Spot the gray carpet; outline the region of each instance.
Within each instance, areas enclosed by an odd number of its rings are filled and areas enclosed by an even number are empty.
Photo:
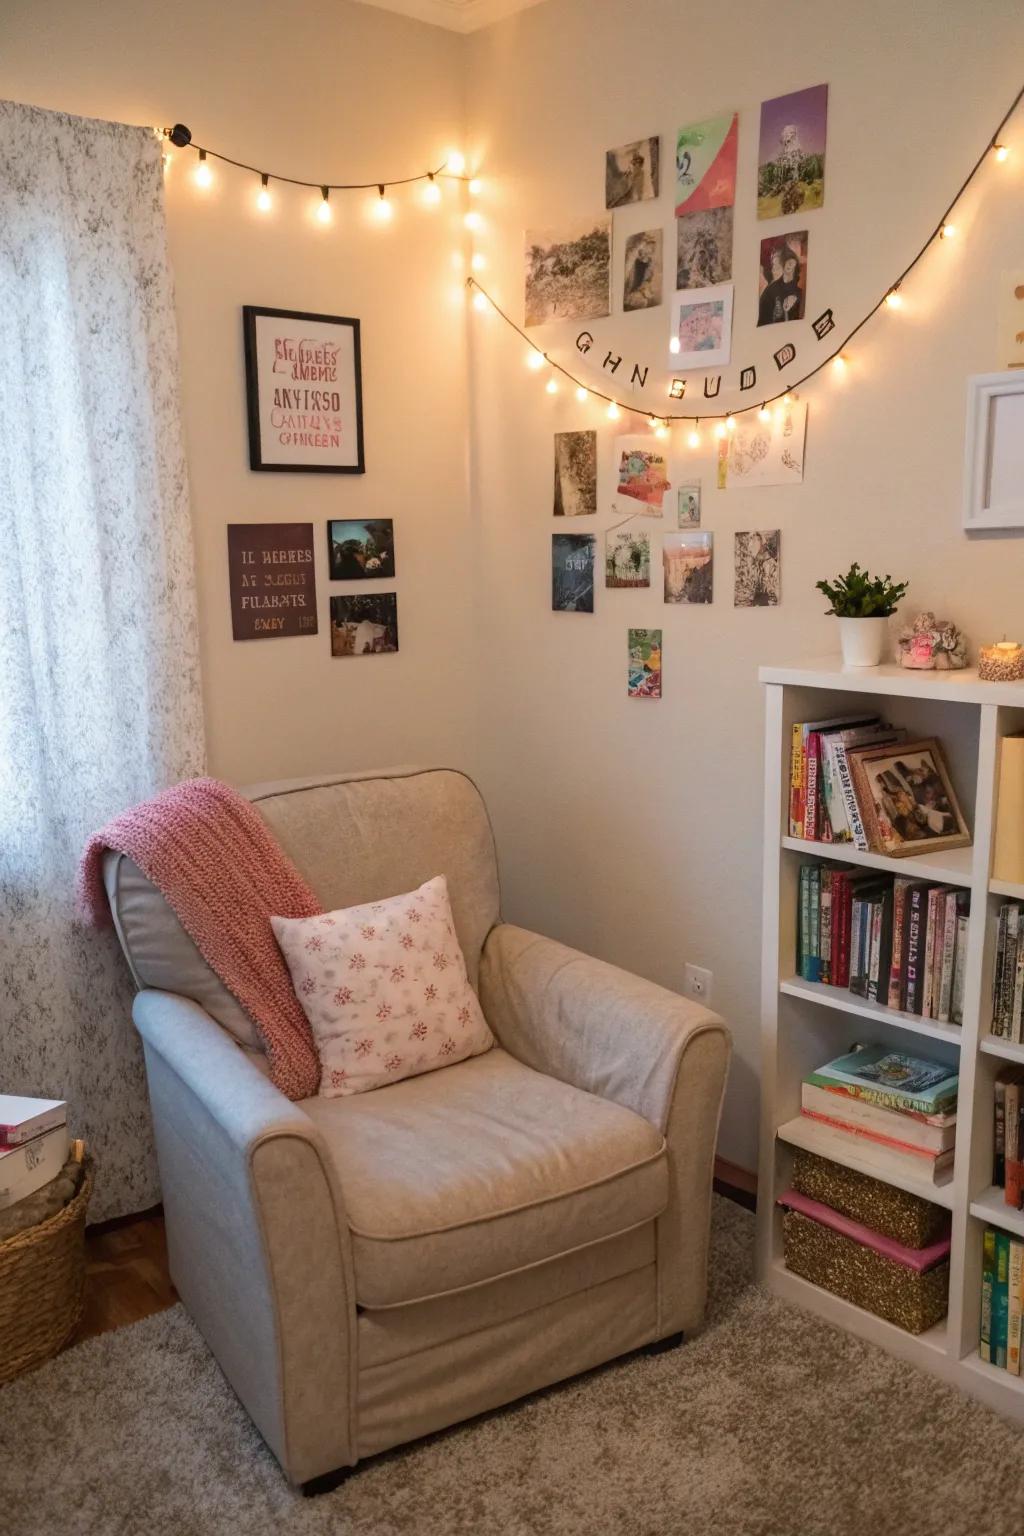
[[[987,1410],[911,1368],[771,1298],[749,1279],[753,1217],[716,1196],[710,1314],[705,1331],[682,1349],[659,1357],[634,1356],[472,1423],[368,1463],[339,1490],[311,1501],[291,1493],[181,1307],[82,1345],[0,1392],[0,1526],[11,1536],[473,1536],[697,1536],[718,1531],[735,1536],[964,1536],[977,1530],[1020,1529],[1024,1516],[1020,1434]]]

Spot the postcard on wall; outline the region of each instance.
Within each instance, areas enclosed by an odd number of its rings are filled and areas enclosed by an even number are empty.
[[[625,243],[623,305],[624,311],[653,308],[661,304],[663,292],[663,230],[655,229],[628,236]]]
[[[761,106],[758,174],[758,219],[786,216],[819,207],[823,204],[827,123],[828,85],[824,84],[765,101]]]
[[[359,319],[259,307],[246,305],[243,312],[250,460],[252,470],[334,473],[364,473],[364,460],[361,387],[360,326]]]
[[[656,199],[659,195],[660,163],[660,138],[653,137],[634,142],[606,152],[606,208],[610,210],[643,200]]]
[[[662,629],[628,629],[628,644],[627,693],[630,698],[661,698],[662,647]]]
[[[356,580],[383,579],[396,576],[393,519],[368,519],[364,520],[328,520],[328,543],[329,575],[331,580]]]
[[[685,214],[677,220],[677,256],[676,289],[697,289],[716,285],[732,280],[733,227],[734,209],[730,206]]]
[[[693,480],[677,487],[678,528],[699,528],[701,523],[701,480]]]
[[[681,371],[691,368],[702,368],[726,364],[730,361],[733,300],[732,283],[704,289],[688,290],[675,295],[672,305],[672,327],[669,346],[672,368]]]
[[[780,561],[781,535],[779,530],[736,532],[735,537],[734,601],[736,607],[778,606],[780,598]]]
[[[617,438],[614,443],[615,512],[661,517],[664,497],[670,486],[666,454],[658,439],[652,436],[637,435]]]
[[[237,640],[315,634],[318,629],[315,580],[313,524],[307,523],[228,524],[229,587],[233,638]]]
[[[733,433],[720,444],[720,488],[734,489],[740,486],[759,486],[801,483],[803,470],[807,409],[805,402],[795,398],[790,405],[778,404],[772,408],[770,420],[762,423],[753,412],[740,417]]]
[[[713,597],[713,533],[704,531],[665,534],[663,541],[664,601],[668,603],[699,604],[711,604]]]
[[[760,258],[758,326],[802,319],[805,313],[807,281],[808,236],[806,230],[767,237],[760,242]]]
[[[676,154],[676,217],[691,212],[734,205],[735,195],[738,137],[738,114],[733,112],[690,125],[678,131]]]
[[[552,538],[552,610],[557,611],[582,612],[592,613],[594,609],[594,567],[596,540],[594,535],[554,534]]]
[[[611,249],[612,221],[609,216],[574,221],[558,228],[525,232],[525,325],[530,326],[556,320],[600,318],[611,314]]]
[[[998,294],[998,352],[996,366],[998,370],[1024,367],[1024,268],[1013,271],[1004,271],[1000,274]]]
[[[380,594],[348,596],[332,596],[330,600],[331,622],[331,653],[333,657],[366,655],[398,652],[397,594],[393,593]]]
[[[611,529],[606,533],[605,582],[607,588],[644,588],[650,586],[650,536],[646,530],[635,529]]]
[[[571,517],[597,514],[597,432],[590,430],[558,432],[554,434],[555,459],[553,515]]]

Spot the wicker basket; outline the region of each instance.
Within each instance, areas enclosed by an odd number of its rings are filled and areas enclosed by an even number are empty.
[[[82,1183],[74,1198],[54,1216],[0,1243],[0,1383],[4,1383],[55,1355],[76,1327],[82,1314],[85,1266],[84,1235],[86,1214],[93,1183],[93,1166],[87,1161]]]

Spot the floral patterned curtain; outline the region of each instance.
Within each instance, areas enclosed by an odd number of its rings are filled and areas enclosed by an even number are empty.
[[[139,1043],[130,1020],[132,986],[114,937],[83,929],[73,911],[73,879],[86,836],[117,811],[204,767],[204,750],[188,488],[179,410],[176,327],[166,246],[160,145],[152,131],[0,102],[0,1091],[68,1099],[73,1133],[86,1137],[98,1166],[91,1220],[142,1209],[159,1197]]]

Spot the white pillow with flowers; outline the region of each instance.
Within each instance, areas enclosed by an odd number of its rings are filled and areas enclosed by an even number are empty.
[[[331,1097],[359,1093],[461,1061],[487,1050],[495,1043],[469,980],[453,923],[446,879],[440,875],[408,894],[307,918],[271,917],[274,933],[290,971],[295,990],[310,1023],[321,1064],[320,1095]]]

